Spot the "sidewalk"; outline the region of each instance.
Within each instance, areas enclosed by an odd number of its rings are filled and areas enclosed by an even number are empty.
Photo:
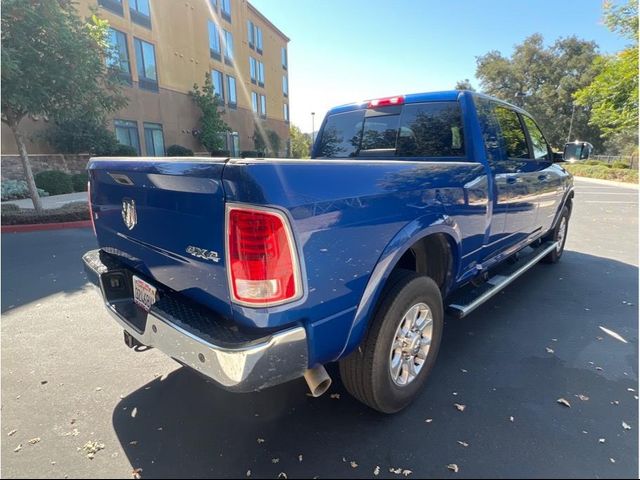
[[[577,180],[593,183],[611,186],[615,186],[620,187],[634,189],[638,190],[640,187],[640,185],[632,183],[615,181],[609,180],[595,179],[587,177],[577,176],[573,176]]]
[[[58,208],[70,203],[79,202],[87,202],[87,192],[77,192],[73,193],[46,197],[41,197],[41,201],[44,209],[49,209]],[[2,205],[11,204],[17,205],[18,207],[28,209],[34,209],[32,200],[29,198],[27,199],[6,201],[1,203]]]

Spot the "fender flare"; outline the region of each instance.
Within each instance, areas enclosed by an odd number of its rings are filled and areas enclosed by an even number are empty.
[[[452,218],[442,214],[431,214],[419,218],[404,226],[391,240],[387,245],[378,260],[371,274],[356,310],[348,336],[341,352],[337,358],[341,358],[359,345],[365,333],[388,278],[400,259],[409,249],[413,245],[420,240],[432,234],[442,233],[450,237],[453,241],[455,249],[454,254],[454,274],[457,275],[460,264],[460,248],[462,235],[459,227]]]

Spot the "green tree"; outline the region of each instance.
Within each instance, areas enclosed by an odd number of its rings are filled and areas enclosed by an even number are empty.
[[[103,61],[108,52],[107,23],[94,16],[88,21],[79,18],[73,2],[65,0],[3,0],[2,5],[1,24],[2,98],[1,103],[2,121],[8,125],[15,138],[30,194],[37,212],[42,214],[42,207],[35,184],[21,127],[22,120],[28,115],[46,115],[55,121],[67,112],[74,110],[97,113],[114,111],[126,104],[126,99],[122,94],[119,82]]]
[[[476,76],[480,81],[484,92],[520,106],[532,114],[553,146],[560,147],[565,143],[573,116],[572,137],[590,141],[597,148],[601,146],[600,131],[596,126],[589,124],[589,111],[573,105],[573,94],[590,83],[596,74],[593,64],[598,56],[596,43],[572,37],[558,39],[552,46],[545,47],[542,35],[534,34],[515,47],[513,54],[507,58],[497,51],[492,51],[477,58]]]
[[[608,2],[604,6],[604,20],[609,29],[631,40],[632,44],[615,55],[599,57],[594,64],[597,74],[591,83],[578,91],[574,95],[576,103],[590,109],[591,113],[589,123],[602,131],[602,135],[607,141],[608,149],[614,153],[630,153],[637,152],[638,132],[638,21],[638,3],[630,0],[626,4],[618,6]]]
[[[270,156],[274,157],[278,157],[280,154],[281,140],[278,134],[273,130],[268,130],[267,135],[269,140],[270,152]]]
[[[469,79],[466,79],[462,80],[456,81],[455,90],[462,90],[475,91],[475,89],[471,84],[470,80]]]
[[[118,143],[116,136],[108,127],[105,119],[89,114],[84,115],[80,113],[57,119],[54,123],[45,133],[45,140],[59,153],[82,153],[87,152],[93,155],[104,156],[112,155]]]
[[[311,146],[311,139],[309,134],[302,133],[300,129],[296,125],[291,125],[290,130],[291,154],[292,158],[309,158],[310,154]]]
[[[264,125],[257,123],[254,126],[254,133],[252,138],[254,142],[254,148],[257,153],[261,156],[267,155],[267,141],[265,137],[266,131]]]
[[[200,120],[200,126],[197,136],[200,142],[210,153],[219,150],[223,150],[225,143],[224,134],[231,130],[222,118],[222,113],[219,109],[223,104],[218,95],[216,95],[210,74],[206,72],[204,86],[200,87],[195,83],[193,89],[189,94],[202,113]]]

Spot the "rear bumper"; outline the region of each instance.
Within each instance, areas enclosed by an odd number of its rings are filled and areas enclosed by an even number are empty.
[[[238,392],[247,392],[259,390],[301,377],[308,367],[308,348],[305,328],[296,327],[259,337],[241,332],[235,327],[213,313],[189,302],[173,292],[160,291],[160,298],[147,314],[133,302],[131,286],[131,271],[98,249],[86,253],[83,257],[84,266],[89,278],[101,291],[107,310],[121,327],[141,344],[156,348],[171,357],[210,378],[227,390]]]

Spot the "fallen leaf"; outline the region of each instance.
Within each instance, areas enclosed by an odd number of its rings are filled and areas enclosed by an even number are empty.
[[[351,461],[350,464],[351,467],[353,468],[357,468],[358,466],[358,465],[355,461]]]
[[[455,403],[454,404],[455,408],[459,411],[463,413],[466,408],[466,405]]]
[[[610,460],[609,458],[610,462],[615,464],[616,462],[614,458],[610,458]]]
[[[141,479],[141,474],[143,470],[142,468],[134,468],[132,472],[132,477],[134,480],[138,480]]]
[[[461,372],[463,373],[467,373],[469,372],[465,369],[461,369]]]
[[[301,453],[298,457],[299,462],[302,462],[303,460],[303,456]]]
[[[28,442],[29,445],[34,445],[40,442],[41,440],[41,438],[39,437],[35,437],[37,438],[30,439]]]
[[[105,448],[105,445],[96,441],[88,441],[82,448],[82,449],[86,454],[87,458],[92,459],[94,458],[96,453],[97,453]]]
[[[9,431],[7,435],[9,436],[13,436],[17,431],[17,429],[13,429],[15,430],[11,430],[10,433]]]
[[[138,444],[138,441],[133,441],[129,442],[129,444],[134,446]]]
[[[515,420],[513,416],[509,416],[511,417],[509,418],[511,422],[515,422],[513,421]]]
[[[469,444],[463,441],[457,441],[458,444],[466,448],[467,446],[468,448]]]
[[[611,404],[613,405],[617,405],[615,406],[619,405],[620,402],[616,400],[617,401],[612,401]]]
[[[582,394],[579,394],[574,396],[576,397],[582,401],[588,401],[589,399],[589,397]]]
[[[626,430],[631,430],[631,426],[625,422],[623,420],[622,424],[622,427]]]
[[[597,441],[599,441],[599,443],[603,444],[607,441],[606,440],[605,438],[601,438]]]
[[[599,366],[597,366],[594,368],[598,371],[603,371],[603,368]]]
[[[96,391],[99,392],[97,391],[102,391],[102,387],[96,387],[95,391]]]
[[[330,397],[332,399],[340,399],[340,394],[338,393],[334,393],[336,394],[331,394]]]
[[[376,466],[373,472],[374,477],[375,476],[378,476],[380,472],[380,467],[378,466]]]
[[[271,460],[273,464],[275,464],[279,463],[280,459],[278,458],[272,458],[272,460]]]
[[[401,471],[402,475],[406,477],[412,474],[413,472],[410,470],[406,469]]]
[[[559,398],[557,401],[557,403],[561,404],[569,408],[571,408],[571,404],[565,399],[563,398]]]
[[[278,475],[278,479],[281,479],[286,480],[288,478],[286,473],[284,472],[280,472]]]
[[[266,441],[262,438],[257,438],[257,443],[260,444],[264,443]]]
[[[14,453],[15,451],[16,453],[20,451],[22,448],[22,444],[20,444],[14,449]]]
[[[433,421],[433,419],[429,418],[430,419],[426,419],[425,422],[426,423],[432,423]]]
[[[44,385],[48,383],[48,382],[47,380],[43,380],[41,382],[40,381],[41,385]]]
[[[630,392],[634,392],[636,391],[632,388],[628,388],[627,391]]]
[[[554,354],[555,353],[554,350],[549,347],[546,347],[546,352],[550,354]]]
[[[447,467],[449,470],[455,473],[457,473],[459,472],[459,468],[457,464],[449,464]]]
[[[247,470],[246,475],[246,477],[251,477],[251,470]]]
[[[401,474],[402,470],[401,468],[390,468],[389,471],[391,473],[393,473],[397,475]]]

